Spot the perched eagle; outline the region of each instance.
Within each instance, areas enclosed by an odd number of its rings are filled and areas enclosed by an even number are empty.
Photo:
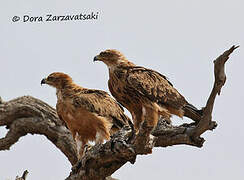
[[[136,131],[137,129],[137,132],[142,122],[146,121],[147,125],[153,129],[156,125],[158,121],[159,116],[161,116],[165,119],[170,121],[170,118],[172,114],[176,115],[182,118],[184,116],[188,117],[192,119],[197,122],[199,121],[202,115],[202,111],[199,110],[189,103],[186,100],[173,86],[167,79],[165,76],[153,70],[138,66],[127,60],[123,54],[116,50],[107,50],[102,52],[98,55],[94,57],[94,61],[102,61],[108,66],[109,70],[109,79],[108,84],[111,94],[115,97],[117,101],[129,110],[132,115]]]
[[[124,114],[123,109],[114,99],[112,99],[108,93],[104,91],[84,88],[75,84],[72,80],[71,77],[66,74],[59,72],[54,72],[46,78],[42,79],[41,84],[47,84],[56,88],[57,100],[56,108],[59,118],[64,121],[67,126],[71,132],[77,146],[77,150],[79,154],[79,157],[82,157],[84,150],[85,145],[90,141],[95,141],[95,143],[101,143],[105,140],[109,140],[111,135],[125,125],[129,125],[130,121],[129,117]]]

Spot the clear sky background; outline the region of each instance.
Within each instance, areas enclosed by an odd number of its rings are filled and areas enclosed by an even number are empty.
[[[218,128],[212,132],[208,132],[203,135],[207,140],[202,148],[198,148],[184,145],[164,148],[155,148],[152,155],[138,156],[136,163],[132,165],[127,163],[112,176],[123,180],[142,179],[180,179],[184,180],[229,179],[244,179],[244,159],[243,130],[244,122],[242,116],[244,95],[243,74],[244,60],[244,20],[244,0],[213,0],[198,1],[194,0],[176,1],[144,1],[134,0],[114,1],[110,0],[102,1],[98,0],[84,1],[73,0],[65,1],[51,0],[33,1],[29,0],[23,1],[0,1],[0,96],[6,101],[25,95],[30,95],[40,99],[55,107],[56,101],[55,89],[47,86],[40,86],[41,79],[54,71],[60,71],[70,74],[76,83],[84,87],[108,90],[107,84],[108,76],[108,71],[105,65],[101,63],[93,63],[93,57],[101,51],[109,48],[118,49],[130,60],[137,64],[154,69],[167,76],[174,85],[186,98],[190,102],[199,108],[205,105],[213,84],[213,60],[233,45],[241,45],[232,55],[226,65],[227,80],[220,97],[217,97],[212,119],[218,122]],[[71,170],[71,166],[67,158],[51,143],[44,136],[36,135],[27,135],[11,147],[9,151],[0,151],[0,180],[14,179],[16,175],[21,175],[26,168],[29,172],[27,180],[52,180],[63,179],[68,176]],[[60,15],[86,13],[99,12],[98,20],[58,22],[22,22],[23,15],[36,16],[41,16],[45,19],[46,14]],[[173,118],[174,123],[191,122],[187,119]],[[11,22],[14,15],[22,17],[19,22]],[[0,128],[0,137],[4,136],[6,132],[5,128]]]

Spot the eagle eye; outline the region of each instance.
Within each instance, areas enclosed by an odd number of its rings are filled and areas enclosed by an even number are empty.
[[[110,52],[102,52],[101,51],[100,56],[105,57],[113,57],[113,54]]]
[[[47,80],[49,81],[53,81],[55,78],[51,76],[48,76]]]
[[[102,56],[106,56],[107,53],[105,52],[101,52],[100,55]]]

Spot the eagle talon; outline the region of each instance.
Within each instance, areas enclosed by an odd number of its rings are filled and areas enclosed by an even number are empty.
[[[111,147],[110,145],[111,151],[115,153],[116,152],[122,153],[122,151],[125,151],[123,150],[128,149],[131,153],[135,153],[135,152],[131,147],[126,140],[124,140],[122,136],[122,138],[120,137],[118,137],[111,140]]]
[[[130,144],[133,144],[134,140],[135,142],[136,136],[136,131],[131,131],[129,134],[128,138],[126,142],[126,143]]]
[[[84,147],[84,152],[82,158],[89,150],[90,152],[90,150],[93,146],[89,144],[86,144]]]
[[[96,148],[100,146],[105,140],[108,140],[111,134],[119,131],[123,126],[128,125],[131,120],[128,116],[124,114],[123,108],[106,92],[101,90],[91,89],[85,88],[75,84],[70,76],[64,73],[60,72],[53,72],[48,77],[41,79],[41,84],[46,84],[56,88],[57,101],[56,108],[59,118],[63,123],[67,125],[68,129],[71,131],[73,139],[76,143],[77,151],[77,155],[79,159],[83,160],[78,162],[84,164],[87,157],[86,153],[91,149],[91,145],[84,145],[89,141],[95,141]],[[79,168],[83,164],[78,164],[73,168],[75,169]]]
[[[99,60],[106,64],[109,70],[109,78],[108,83],[109,89],[111,93],[119,103],[123,105],[132,115],[136,130],[141,130],[140,134],[144,133],[149,134],[153,130],[157,123],[160,116],[168,120],[167,124],[171,125],[170,118],[172,115],[176,115],[182,118],[184,116],[190,118],[198,123],[202,118],[203,110],[199,110],[191,104],[174,88],[172,83],[168,79],[168,78],[157,71],[140,66],[135,65],[134,63],[129,61],[122,53],[114,49],[109,49],[101,52],[96,56],[94,60]],[[144,120],[143,127],[139,127]]]
[[[120,145],[124,143],[123,140],[114,139],[111,143],[111,147],[110,147],[112,152],[115,152],[113,153],[118,152],[120,153],[122,151],[119,150],[121,146]]]
[[[132,128],[131,129],[130,133],[129,131],[127,135],[128,137],[126,141],[127,144],[133,144],[133,143],[136,138],[137,133],[134,127]]]

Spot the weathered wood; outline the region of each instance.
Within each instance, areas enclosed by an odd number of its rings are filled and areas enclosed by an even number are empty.
[[[203,109],[203,116],[201,120],[198,124],[184,124],[180,126],[174,126],[161,119],[160,119],[156,128],[152,133],[153,136],[149,136],[146,130],[142,128],[132,141],[130,137],[132,133],[130,127],[125,127],[111,137],[111,140],[102,145],[96,145],[89,150],[82,159],[78,161],[75,143],[72,138],[70,131],[65,127],[59,119],[54,109],[44,102],[30,96],[25,96],[6,102],[5,102],[0,99],[0,126],[5,126],[9,130],[6,135],[6,136],[0,139],[0,150],[7,150],[23,136],[29,133],[32,134],[39,134],[44,135],[64,153],[73,166],[72,170],[67,180],[84,179],[82,180],[104,179],[112,174],[127,162],[134,163],[138,154],[141,155],[151,153],[153,147],[164,147],[182,144],[194,146],[201,148],[205,140],[199,136],[208,130],[212,130],[218,126],[216,122],[212,121],[212,113],[215,100],[217,94],[220,94],[222,88],[226,80],[225,69],[225,62],[228,60],[229,56],[238,46],[233,46],[228,50],[226,51],[214,61],[214,66],[215,80],[212,91],[204,108]]]
[[[203,110],[203,116],[201,120],[195,128],[190,130],[188,133],[189,133],[189,135],[196,139],[202,134],[205,132],[205,131],[214,129],[217,125],[217,123],[213,121],[212,120],[212,113],[217,93],[219,95],[220,95],[221,89],[224,85],[226,81],[225,66],[225,64],[229,58],[229,56],[235,49],[239,47],[240,46],[232,46],[231,48],[227,50],[215,60],[214,61],[214,73],[215,79],[214,83],[213,88],[207,101],[206,105]]]
[[[26,170],[25,170],[22,175],[21,177],[16,176],[16,179],[14,180],[26,180],[27,176],[29,172]]]
[[[7,102],[3,102],[0,106],[0,126],[5,126],[9,130],[6,135],[6,136],[0,139],[0,150],[8,150],[10,147],[12,145],[18,141],[20,137],[24,136],[29,133],[32,134],[39,134],[44,135],[64,153],[69,160],[73,166],[77,161],[76,150],[75,144],[73,140],[70,132],[62,123],[59,119],[57,115],[56,110],[47,104],[42,101],[37,99],[30,96],[22,96],[24,97],[17,98]]]

